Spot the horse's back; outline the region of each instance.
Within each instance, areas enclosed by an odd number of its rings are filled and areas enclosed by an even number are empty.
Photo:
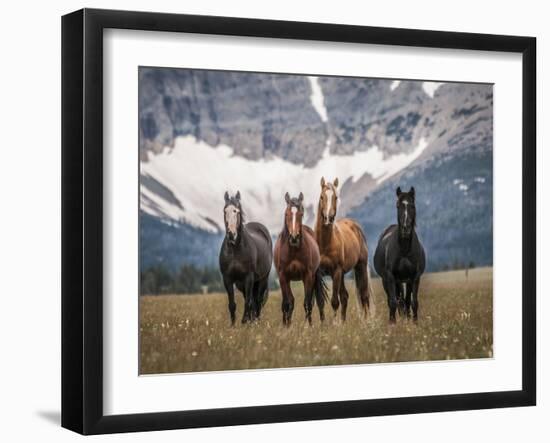
[[[246,224],[247,232],[255,243],[258,254],[257,255],[258,264],[257,262],[258,273],[261,277],[268,274],[272,264],[273,255],[272,240],[268,230],[265,226],[257,222],[250,222]]]
[[[380,276],[384,272],[385,264],[385,253],[387,245],[393,235],[397,230],[397,225],[395,224],[390,225],[383,231],[378,240],[378,243],[375,251],[373,263],[376,271]]]
[[[367,260],[368,250],[366,237],[359,223],[352,219],[346,218],[336,221],[336,226],[340,234],[340,241],[343,241],[344,245],[345,256],[344,258],[346,262],[349,257],[349,263],[343,267],[348,268],[354,265],[358,260]]]
[[[271,250],[272,247],[272,240],[269,232],[267,228],[263,224],[256,222],[250,222],[246,224],[247,231],[257,240],[264,242],[268,245]]]
[[[352,240],[362,243],[366,244],[366,237],[361,227],[358,222],[352,219],[348,218],[343,218],[336,221],[336,226],[344,235],[347,242]]]

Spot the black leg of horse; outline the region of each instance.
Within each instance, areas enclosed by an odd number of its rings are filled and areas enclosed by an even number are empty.
[[[359,262],[354,269],[354,273],[356,289],[358,295],[361,302],[362,307],[365,318],[369,313],[370,309],[370,305],[368,285],[369,285],[368,264],[367,262]]]
[[[346,319],[347,307],[349,296],[348,292],[346,288],[345,283],[344,275],[342,272],[340,287],[340,292],[339,290],[341,304],[342,308],[342,320],[345,321]]]
[[[333,284],[333,294],[332,303],[334,308],[334,300],[340,296],[340,290],[342,283],[343,274],[341,268],[334,271],[332,276]],[[342,320],[345,320],[346,316],[347,303],[347,299],[340,297],[341,310],[341,314]]]
[[[418,319],[418,292],[420,280],[420,277],[418,277],[413,281],[412,286],[412,302],[413,320],[416,322]]]
[[[291,291],[290,284],[285,278],[280,275],[279,277],[282,295],[282,305],[283,321],[283,325],[290,326],[294,304],[294,297]]]
[[[258,299],[259,283],[259,281],[256,281],[253,285],[252,292],[252,296],[254,303],[253,305],[254,307],[250,314],[251,320],[256,320],[259,316],[260,305],[257,303]]]
[[[411,303],[412,285],[411,283],[407,283],[406,286],[405,306],[405,313],[407,318],[410,318]]]
[[[390,274],[384,277],[383,280],[384,287],[387,294],[388,299],[389,315],[389,319],[390,323],[396,323],[396,317],[397,301],[395,281],[392,275]]]
[[[245,307],[242,322],[243,323],[254,320],[255,309],[254,294],[253,287],[254,289],[254,277],[253,273],[249,273],[245,279],[244,285],[244,289]]]
[[[265,302],[267,296],[268,284],[268,278],[265,279],[258,282],[254,285],[254,294],[256,311],[255,314],[256,318],[260,318],[262,308]]]
[[[313,296],[313,284],[314,280],[312,275],[308,274],[303,280],[304,290],[304,305],[305,315],[306,319],[311,326],[312,323],[312,319],[313,301],[314,303]]]
[[[228,307],[230,315],[231,323],[232,327],[233,325],[234,327],[235,323],[236,303],[235,302],[234,288],[233,283],[228,280],[229,279],[224,278],[223,281],[226,291],[228,295]]]
[[[403,283],[397,282],[395,284],[396,289],[397,303],[397,308],[400,316],[404,317],[405,315],[405,292],[403,287]]]

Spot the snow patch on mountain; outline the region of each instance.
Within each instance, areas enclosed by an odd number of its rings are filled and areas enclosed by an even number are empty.
[[[390,90],[393,91],[398,87],[401,82],[400,80],[395,80],[391,83],[390,88]]]
[[[443,85],[445,83],[439,82],[423,82],[422,87],[427,94],[432,98],[433,98],[435,93],[439,87]]]
[[[310,83],[312,92],[310,98],[312,105],[319,115],[323,122],[328,122],[328,117],[326,108],[324,104],[324,96],[317,77],[313,76],[308,77]]]
[[[317,203],[320,190],[320,180],[322,176],[331,181],[337,176],[342,184],[351,179],[354,183],[367,173],[380,183],[415,160],[428,145],[424,138],[411,153],[384,157],[384,153],[376,145],[365,151],[358,151],[351,155],[334,155],[327,150],[312,169],[277,157],[255,161],[236,155],[231,147],[222,144],[214,147],[191,136],[177,137],[174,148],[165,148],[158,154],[150,154],[148,160],[141,163],[141,173],[156,180],[173,193],[176,204],[167,200],[144,185],[142,180],[140,198],[140,208],[153,216],[185,222],[210,232],[220,232],[223,228],[223,217],[224,191],[241,192],[243,207],[250,220],[262,222],[274,233],[280,230],[285,205],[283,196],[286,191],[294,196],[304,192],[305,204],[310,217]]]

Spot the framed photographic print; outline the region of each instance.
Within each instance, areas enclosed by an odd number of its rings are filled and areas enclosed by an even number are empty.
[[[536,399],[536,213],[535,78],[536,43],[535,38],[216,17],[84,9],[62,17],[62,171],[63,175],[62,426],[84,434],[123,432],[535,405]]]

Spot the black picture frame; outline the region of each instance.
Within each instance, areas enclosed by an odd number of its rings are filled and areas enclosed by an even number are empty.
[[[311,420],[524,406],[536,405],[536,38],[526,37],[371,27],[173,14],[83,9],[64,16],[62,20],[62,426],[83,434],[94,434]],[[103,30],[109,28],[325,41],[522,53],[523,78],[522,119],[523,196],[522,269],[522,390],[477,393],[265,406],[105,416],[103,412],[103,173]]]

